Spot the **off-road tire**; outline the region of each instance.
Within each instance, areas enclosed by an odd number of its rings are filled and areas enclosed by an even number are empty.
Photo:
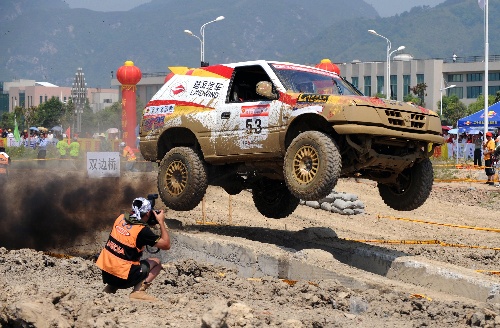
[[[158,190],[163,203],[168,207],[174,210],[181,211],[188,211],[194,209],[202,200],[206,192],[208,185],[207,175],[205,166],[197,153],[190,148],[186,147],[177,147],[170,150],[164,157],[159,166],[158,180]]]
[[[393,185],[378,183],[379,193],[385,204],[396,210],[403,211],[411,211],[421,206],[428,198],[432,189],[433,181],[433,169],[431,161],[428,159],[424,159],[424,160],[413,165],[412,167],[405,170],[398,176],[398,185]]]
[[[274,180],[266,178],[263,178],[255,184],[252,189],[253,202],[259,212],[266,217],[274,219],[279,219],[284,218],[293,213],[299,204],[300,200],[291,194],[283,180]]]
[[[298,135],[291,143],[286,152],[284,162],[284,175],[286,184],[293,195],[298,198],[304,200],[317,200],[326,197],[334,188],[340,176],[341,168],[341,156],[334,140],[329,136],[324,133],[317,131],[307,131]]]

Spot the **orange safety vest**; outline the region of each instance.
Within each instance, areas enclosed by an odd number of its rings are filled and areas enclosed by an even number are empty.
[[[7,172],[7,168],[9,164],[9,159],[6,154],[2,152],[1,154],[0,152],[0,174],[6,174]]]
[[[109,237],[104,248],[101,252],[95,264],[102,270],[122,279],[127,279],[132,265],[140,265],[139,261],[142,255],[144,248],[140,249],[136,247],[137,234],[146,226],[138,224],[130,224],[125,219],[125,215],[121,214],[115,221]]]
[[[127,161],[135,161],[136,159],[136,158],[135,154],[130,146],[126,146],[123,150],[123,157],[127,157]]]

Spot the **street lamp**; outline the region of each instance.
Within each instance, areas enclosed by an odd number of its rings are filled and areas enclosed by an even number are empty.
[[[443,95],[442,95],[444,90],[451,88],[453,88],[457,85],[450,85],[450,86],[443,88],[442,86],[440,89],[440,115],[442,118],[442,99]],[[441,83],[442,85],[442,80]],[[458,126],[457,127],[458,129]]]
[[[200,42],[201,44],[200,49],[200,53],[201,67],[204,67],[209,65],[209,63],[204,61],[204,45],[205,41],[204,36],[204,32],[205,26],[211,23],[223,20],[226,17],[222,16],[220,16],[213,20],[206,23],[201,26],[200,31],[201,38],[194,34],[189,30],[184,30],[185,33],[192,36],[197,38]]]
[[[387,59],[386,57],[387,62],[386,75],[387,73],[386,82],[386,99],[390,100],[390,57],[392,53],[405,49],[405,47],[401,46],[397,49],[392,52],[390,52],[391,48],[391,43],[389,39],[379,34],[374,30],[368,30],[368,32],[372,34],[380,37],[385,39],[387,42]]]

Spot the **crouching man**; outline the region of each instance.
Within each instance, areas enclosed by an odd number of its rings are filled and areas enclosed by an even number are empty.
[[[134,199],[131,214],[122,214],[115,221],[108,239],[96,262],[97,266],[102,270],[103,282],[107,284],[104,291],[108,293],[114,293],[119,289],[134,287],[129,297],[133,299],[151,301],[157,300],[145,292],[162,268],[159,258],[140,259],[146,246],[153,246],[165,250],[170,249],[170,238],[164,221],[165,215],[163,211],[152,210],[151,202],[143,197]],[[156,235],[149,227],[148,223],[155,217],[161,230],[161,236]]]

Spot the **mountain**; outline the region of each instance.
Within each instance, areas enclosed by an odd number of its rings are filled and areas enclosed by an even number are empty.
[[[318,54],[326,54],[335,62],[349,62],[356,59],[363,61],[386,61],[386,40],[366,32],[371,29],[390,39],[393,50],[402,45],[406,47],[403,53],[409,53],[416,59],[439,58],[451,58],[454,53],[460,57],[477,56],[484,56],[484,11],[480,9],[476,0],[449,0],[433,8],[428,6],[416,7],[407,12],[388,18],[353,20],[351,25],[344,22],[336,23],[305,44],[304,49],[295,56],[291,57],[292,61],[317,62]],[[500,20],[496,19],[500,14],[500,3],[489,1],[489,55],[500,55],[500,35],[496,32],[500,27]]]
[[[381,18],[371,5],[362,0],[317,0],[307,3],[297,0],[155,0],[125,12],[97,12],[85,9],[72,9],[62,0],[1,0],[0,8],[0,82],[20,78],[51,82],[63,86],[71,86],[77,67],[82,67],[89,87],[109,87],[111,74],[127,60],[132,60],[144,72],[166,72],[168,66],[198,66],[200,62],[200,41],[182,32],[187,28],[200,37],[200,26],[222,15],[226,18],[205,27],[205,60],[213,64],[258,59],[293,61],[301,63],[316,63],[327,56],[336,62],[355,60],[385,60],[385,40],[367,33],[367,29],[374,29],[391,40],[394,48],[405,44],[407,52],[418,58],[449,57],[454,52],[460,56],[484,54],[483,25],[483,12],[478,8],[476,0],[449,0],[437,7],[418,7],[397,16]],[[490,32],[490,54],[500,53],[496,35]],[[500,4],[490,3],[490,17],[498,16]],[[498,30],[500,22],[490,18],[490,31]]]

